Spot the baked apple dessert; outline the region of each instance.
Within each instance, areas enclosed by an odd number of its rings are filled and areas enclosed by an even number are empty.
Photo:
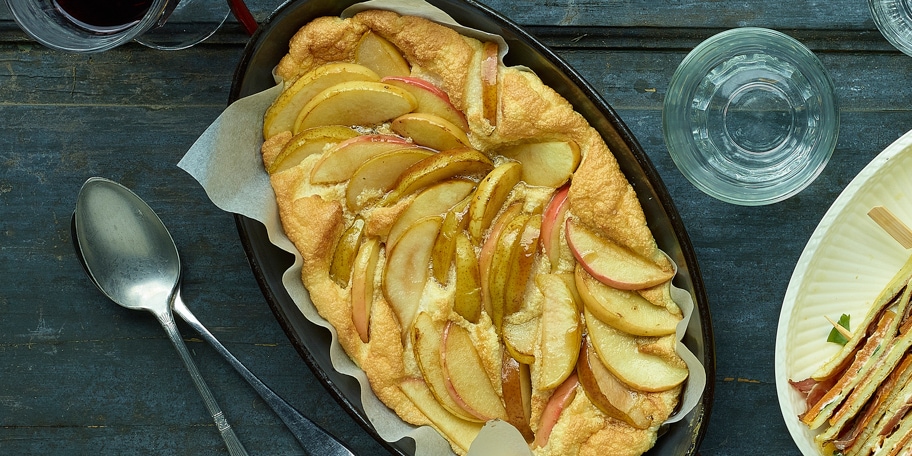
[[[286,85],[264,116],[263,162],[275,191],[283,227],[304,258],[302,279],[316,308],[337,330],[339,343],[365,373],[375,394],[406,422],[436,427],[458,454],[465,454],[486,421],[503,420],[515,426],[538,455],[594,454],[637,455],[653,447],[658,429],[676,407],[689,370],[676,352],[675,328],[683,315],[669,293],[676,266],[657,247],[635,193],[602,138],[569,103],[529,71],[502,65],[498,44],[478,40],[422,18],[371,9],[349,18],[323,17],[304,25],[290,41],[289,51],[275,69]]]

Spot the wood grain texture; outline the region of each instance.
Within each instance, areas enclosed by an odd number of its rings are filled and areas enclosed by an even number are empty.
[[[235,355],[287,400],[363,454],[383,454],[384,450],[342,411],[301,360],[266,305],[246,261],[232,218],[213,206],[192,179],[174,165],[225,105],[232,75],[246,39],[236,21],[230,21],[211,41],[182,52],[158,52],[133,44],[95,55],[67,55],[38,46],[17,28],[4,2],[0,3],[0,373],[0,454],[139,454],[210,455],[227,454],[188,377],[158,323],[149,315],[118,308],[89,285],[73,254],[68,228],[79,185],[94,174],[121,181],[147,200],[165,222],[177,242],[185,268],[184,295],[189,307]],[[886,146],[912,127],[912,59],[891,48],[875,29],[864,1],[819,1],[525,1],[494,0],[487,4],[541,39],[567,61],[616,109],[640,141],[670,191],[696,249],[711,304],[717,355],[716,396],[701,455],[797,454],[776,404],[773,363],[777,318],[792,269],[819,219],[850,180]],[[673,70],[696,44],[720,30],[745,25],[781,29],[815,50],[836,84],[841,113],[841,133],[832,160],[818,179],[799,195],[776,205],[751,208],[729,205],[702,194],[679,173],[667,153],[661,132],[662,105]],[[195,359],[234,428],[252,454],[305,454],[281,423],[244,382],[186,326],[180,326]],[[276,0],[248,1],[254,16],[262,22],[280,2]]]

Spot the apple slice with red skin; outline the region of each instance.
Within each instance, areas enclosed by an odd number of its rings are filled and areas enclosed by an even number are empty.
[[[352,271],[352,285],[351,289],[352,299],[352,317],[355,328],[362,342],[369,343],[369,331],[370,315],[374,294],[374,279],[380,251],[380,241],[375,238],[369,238],[362,243],[355,258]]]
[[[640,350],[640,344],[637,337],[618,330],[596,318],[589,310],[585,308],[584,313],[589,340],[607,369],[617,378],[632,389],[648,392],[666,391],[679,385],[687,379],[689,372],[683,361],[670,359],[659,355]]]
[[[583,304],[598,319],[620,330],[633,335],[642,336],[661,336],[674,333],[682,316],[670,313],[665,307],[653,304],[634,291],[619,290],[606,285],[593,277],[578,265],[575,272],[575,284]]]
[[[527,442],[531,442],[535,438],[530,425],[531,415],[531,399],[532,393],[530,373],[528,365],[520,363],[506,352],[503,353],[501,377],[502,383],[502,393],[508,422],[518,429]]]
[[[469,131],[469,127],[464,114],[453,105],[447,93],[432,83],[423,79],[415,77],[401,77],[389,76],[381,79],[381,82],[385,82],[408,91],[416,98],[418,105],[416,112],[428,113],[440,116],[465,131]]]
[[[575,399],[579,382],[575,373],[572,373],[554,391],[542,411],[538,429],[532,446],[540,448],[546,446],[549,440],[554,427],[559,420],[562,413]]]
[[[306,158],[312,155],[321,154],[326,147],[337,144],[357,136],[357,132],[348,127],[336,125],[331,125],[304,130],[290,139],[276,156],[272,160],[268,160],[264,154],[264,163],[269,173],[274,174],[290,169],[298,165]]]
[[[569,207],[568,199],[569,189],[569,185],[565,185],[557,190],[552,197],[544,211],[543,216],[540,237],[543,248],[550,262],[553,272],[558,270],[561,252],[561,234],[565,225],[564,221]]]
[[[445,323],[435,321],[427,312],[421,312],[416,316],[412,331],[412,347],[420,370],[428,386],[439,403],[450,412],[462,419],[469,421],[480,422],[480,420],[468,413],[452,399],[447,389],[446,376],[441,364],[441,353],[443,341],[443,334]]]
[[[410,377],[400,381],[399,387],[405,395],[431,422],[449,441],[466,453],[482,428],[484,424],[464,420],[454,415],[439,403],[423,379]]]
[[[566,222],[566,237],[570,248],[580,265],[595,278],[605,284],[621,290],[638,290],[658,285],[671,279],[676,272],[672,269],[664,269],[655,263],[612,241],[600,235],[582,224],[573,218],[568,218]]]
[[[648,429],[652,424],[652,420],[646,414],[642,405],[647,399],[645,393],[630,388],[618,380],[605,366],[599,358],[588,340],[583,343],[577,366],[577,374],[580,384],[592,403],[605,414],[611,417],[625,422],[638,429]]]
[[[445,325],[441,355],[441,364],[446,375],[447,387],[451,397],[463,409],[482,421],[488,421],[494,419],[506,419],[506,411],[499,395],[487,375],[482,361],[468,330],[451,321]]]

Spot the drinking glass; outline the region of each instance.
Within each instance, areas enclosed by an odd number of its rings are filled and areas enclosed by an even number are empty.
[[[912,0],[869,0],[869,5],[875,24],[883,36],[895,47],[907,55],[912,56]]]
[[[228,3],[222,0],[152,0],[144,15],[136,19],[128,20],[123,24],[111,26],[98,26],[81,23],[60,6],[57,0],[6,0],[16,22],[25,32],[45,46],[63,51],[84,53],[105,51],[134,40],[152,48],[167,50],[185,49],[205,40],[219,29],[230,13]],[[93,3],[86,0],[69,0],[70,5],[81,2]]]

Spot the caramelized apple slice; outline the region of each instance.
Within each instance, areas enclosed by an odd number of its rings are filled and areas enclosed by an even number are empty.
[[[441,229],[433,249],[432,256],[432,272],[435,279],[440,284],[445,286],[448,282],[449,273],[450,267],[453,263],[454,256],[456,249],[456,236],[458,232],[458,219],[456,213],[451,210],[445,214]]]
[[[453,105],[447,93],[430,82],[420,78],[414,77],[384,77],[382,81],[401,88],[408,91],[415,97],[418,102],[417,112],[433,114],[442,118],[459,127],[464,131],[469,131],[469,127],[464,114]]]
[[[326,152],[314,166],[311,172],[311,182],[315,184],[328,184],[342,182],[350,179],[357,170],[368,160],[385,153],[398,150],[415,148],[403,138],[393,135],[373,134],[354,137],[337,144]]]
[[[544,212],[540,236],[543,248],[551,264],[552,272],[556,272],[559,267],[561,252],[561,235],[565,225],[564,221],[569,206],[567,196],[569,192],[569,184],[557,190],[548,204]]]
[[[423,380],[415,378],[406,378],[400,382],[400,388],[409,399],[433,424],[451,442],[465,454],[484,425],[461,419],[450,412],[438,402]]]
[[[638,429],[648,429],[651,425],[651,419],[646,415],[642,406],[647,399],[644,393],[631,389],[618,380],[604,365],[588,341],[584,341],[577,366],[577,375],[580,383],[593,404],[608,416],[624,421]]]
[[[451,397],[447,389],[446,377],[441,364],[441,355],[443,340],[444,323],[439,323],[433,320],[429,314],[422,312],[416,316],[412,332],[412,345],[418,365],[427,384],[436,399],[450,412],[462,419],[470,421],[480,421],[479,419],[471,415],[461,408]]]
[[[571,374],[552,394],[545,406],[541,414],[539,427],[534,440],[533,446],[541,448],[547,445],[554,427],[559,420],[562,413],[575,399],[577,392],[579,383],[576,374]]]
[[[506,419],[506,412],[500,396],[495,389],[487,375],[483,363],[467,330],[452,322],[448,322],[444,330],[441,363],[446,376],[449,392],[454,401],[463,409],[482,421],[488,421],[494,419]]]
[[[498,150],[500,154],[508,158],[516,160],[523,165],[522,180],[533,186],[543,186],[555,188],[559,187],[567,182],[576,170],[581,160],[581,155],[578,145],[573,140],[536,143],[525,143],[516,145]]]
[[[482,290],[482,297],[485,308],[488,314],[492,314],[489,284],[493,259],[501,234],[506,226],[517,216],[521,213],[522,208],[522,204],[512,204],[501,213],[493,224],[489,234],[480,250],[479,257],[479,267]]]
[[[411,70],[409,65],[399,50],[387,40],[372,32],[368,32],[361,39],[355,50],[355,62],[369,68],[382,77],[395,76],[408,76]]]
[[[501,333],[503,343],[506,350],[512,357],[521,363],[531,365],[535,362],[535,353],[536,338],[541,318],[526,315],[513,314],[504,317]]]
[[[390,127],[392,131],[404,137],[410,138],[416,144],[436,150],[447,150],[471,146],[468,136],[461,128],[441,117],[428,113],[412,112],[398,117],[391,122]]]
[[[414,222],[402,235],[402,241],[391,248],[388,247],[387,258],[384,272],[383,291],[386,298],[398,318],[403,335],[408,334],[421,300],[428,277],[431,251],[442,221],[439,216],[421,218]]]
[[[475,183],[466,179],[448,179],[430,186],[419,192],[406,209],[402,211],[391,227],[386,240],[388,249],[397,244],[402,234],[414,221],[427,216],[443,216],[453,207],[469,195],[475,187]]]
[[[642,336],[660,336],[674,333],[681,317],[671,313],[664,307],[656,306],[635,292],[615,289],[604,284],[594,278],[578,265],[575,274],[576,287],[585,306],[596,318],[620,330],[633,335]]]
[[[535,282],[544,297],[542,304],[542,323],[540,333],[539,348],[541,356],[536,359],[537,366],[535,380],[536,389],[545,390],[557,387],[572,373],[576,365],[581,341],[582,329],[579,311],[572,292],[565,281],[555,274],[540,274],[535,276]]]
[[[301,110],[295,122],[293,132],[297,133],[305,129],[325,125],[348,125],[373,126],[415,110],[417,102],[411,94],[399,88],[379,82],[350,81],[337,84],[326,89],[314,96]]]
[[[507,289],[510,273],[514,267],[513,261],[517,256],[517,251],[520,247],[519,242],[524,226],[529,219],[530,215],[520,213],[506,224],[499,236],[492,255],[491,261],[485,300],[486,310],[491,318],[495,328],[499,334],[505,316],[509,315],[507,301]]]
[[[486,173],[493,168],[493,162],[486,156],[477,150],[465,148],[440,152],[416,163],[403,172],[393,189],[383,199],[381,204],[392,204],[414,192],[431,184],[458,176],[471,176]]]
[[[622,332],[599,320],[586,308],[585,319],[589,338],[599,357],[609,371],[625,384],[634,389],[649,392],[665,391],[681,384],[688,377],[688,371],[683,362],[677,363],[653,354],[641,352],[636,337]]]
[[[307,129],[292,137],[277,156],[270,162],[265,164],[268,172],[272,174],[281,172],[296,166],[309,156],[322,153],[326,147],[339,143],[358,136],[357,132],[348,127],[335,125]]]
[[[456,233],[455,259],[456,267],[454,311],[471,323],[478,323],[483,306],[479,266],[474,247],[463,230]]]
[[[339,287],[346,288],[351,277],[352,267],[361,242],[364,223],[364,219],[358,218],[343,232],[335,248],[329,272],[330,277]]]
[[[515,185],[519,182],[523,167],[517,162],[508,161],[496,167],[479,183],[478,188],[469,208],[469,234],[477,244],[482,239],[486,231],[490,226],[494,218],[503,206]]]
[[[352,175],[346,188],[346,203],[349,210],[356,212],[364,208],[367,204],[380,198],[384,194],[392,189],[400,175],[409,167],[433,154],[435,152],[421,148],[408,147],[400,149],[396,149],[367,159]]]
[[[502,359],[502,369],[501,373],[502,391],[505,409],[507,416],[507,421],[519,430],[528,443],[535,439],[530,425],[531,415],[531,397],[532,393],[530,373],[528,365],[520,363],[505,352]]]
[[[658,285],[671,279],[674,275],[674,271],[664,269],[653,262],[633,252],[625,247],[619,245],[587,228],[572,218],[568,218],[566,222],[566,232],[567,240],[571,250],[579,263],[594,277],[604,283],[615,288],[625,290],[638,290]]]
[[[362,243],[355,258],[352,271],[352,317],[355,328],[362,342],[367,343],[369,339],[369,332],[370,314],[374,296],[374,281],[380,250],[380,243],[378,239],[372,238]]]
[[[538,251],[540,231],[542,222],[542,214],[536,214],[529,217],[520,233],[514,253],[515,257],[511,261],[513,266],[509,273],[505,291],[505,315],[509,315],[520,310],[523,302],[525,293],[532,271],[534,261]]]
[[[499,59],[499,48],[497,44],[493,42],[485,42],[483,46],[483,51],[481,67],[482,97],[483,116],[492,126],[496,126],[497,122],[497,114],[499,102],[498,84],[500,60]]]
[[[377,74],[364,66],[348,63],[332,63],[322,65],[303,75],[283,91],[266,111],[264,118],[264,138],[268,138],[283,131],[292,131],[296,120],[302,108],[317,94],[330,87],[343,82],[356,81],[367,81],[376,82],[381,79]]]

